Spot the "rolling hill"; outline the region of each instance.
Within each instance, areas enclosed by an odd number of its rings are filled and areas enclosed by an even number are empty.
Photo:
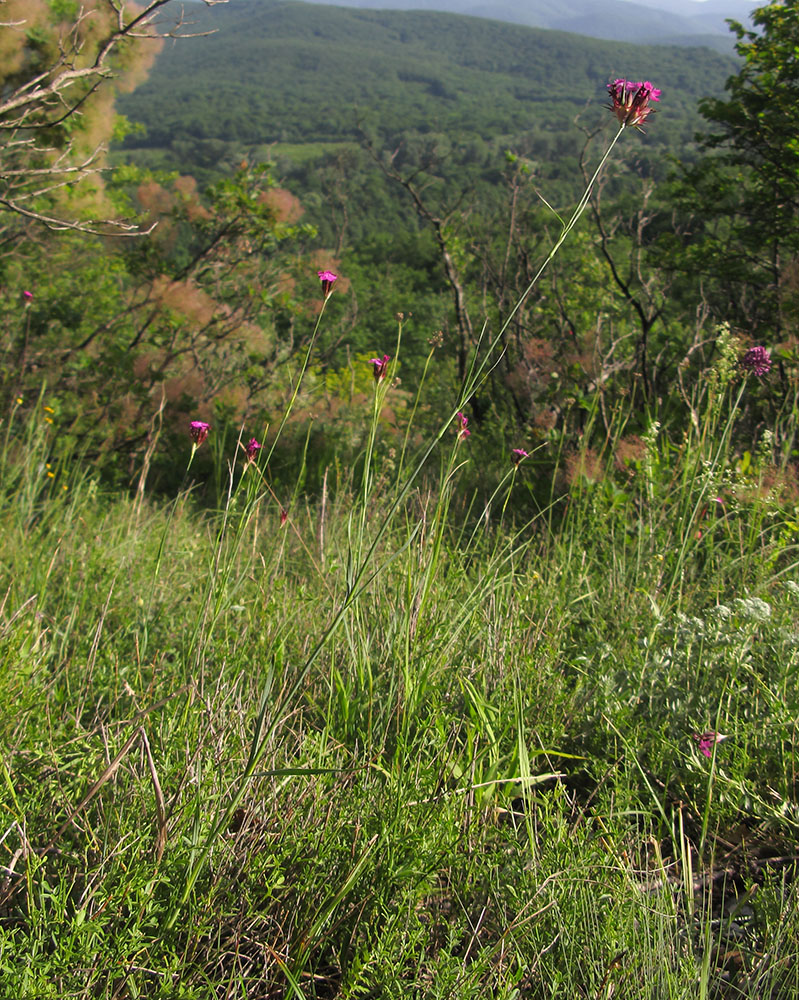
[[[726,52],[732,52],[733,44],[726,21],[728,17],[747,24],[754,0],[651,0],[635,3],[624,0],[607,0],[599,4],[594,0],[561,0],[556,4],[541,0],[346,0],[346,6],[386,10],[433,10],[499,20],[533,27],[571,32],[591,37],[642,44],[704,45]],[[321,0],[321,2],[342,5],[344,0]]]
[[[719,94],[736,65],[732,58],[710,50],[668,46],[639,46],[437,12],[352,9],[279,0],[242,0],[210,9],[196,8],[194,31],[214,30],[213,34],[166,45],[146,83],[119,100],[120,111],[146,127],[146,136],[128,140],[128,147],[168,149],[185,139],[246,144],[332,142],[357,139],[364,121],[386,138],[410,131],[492,140],[499,136],[512,137],[527,130],[568,131],[575,116],[588,107],[587,124],[603,120],[606,82],[617,76],[654,80],[664,93],[657,127],[649,141],[671,147],[688,142],[697,124],[696,100],[706,94]]]

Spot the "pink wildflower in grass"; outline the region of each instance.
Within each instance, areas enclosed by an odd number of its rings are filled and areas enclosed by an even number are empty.
[[[23,300],[26,305],[31,303],[33,299],[33,293],[29,290],[23,290],[22,295]]]
[[[720,733],[713,731],[707,731],[701,734],[694,733],[693,738],[698,744],[698,748],[700,753],[709,758],[712,756],[712,749],[714,745],[729,737]]]
[[[281,508],[280,515],[280,525],[281,527],[285,525],[288,519],[288,512],[285,508]]]
[[[206,422],[198,420],[193,420],[190,424],[190,435],[196,447],[199,447],[206,439],[210,430],[210,424]]]
[[[456,419],[458,427],[457,437],[459,441],[468,438],[471,433],[467,426],[468,424],[468,419],[464,413],[460,411],[456,415]]]
[[[755,375],[757,377],[763,377],[768,373],[772,365],[771,357],[769,352],[764,346],[754,346],[745,352],[740,361],[741,366],[745,372]]]
[[[248,462],[254,462],[257,456],[258,451],[263,447],[253,436],[249,441],[245,448],[246,457]]]
[[[514,465],[518,467],[518,466],[523,459],[529,457],[529,453],[525,450],[521,448],[514,448],[511,453],[512,460]]]
[[[334,272],[327,270],[317,272],[321,282],[323,295],[326,301],[332,293],[333,284],[337,281],[338,277]]]
[[[376,382],[380,382],[386,377],[390,360],[390,355],[384,355],[382,359],[376,358],[370,359],[369,364],[373,365],[373,375]]]
[[[608,109],[614,113],[621,124],[640,128],[651,114],[656,110],[650,106],[650,101],[659,101],[661,93],[660,89],[654,87],[649,81],[641,82],[634,82],[624,79],[616,79],[607,87],[612,102]]]

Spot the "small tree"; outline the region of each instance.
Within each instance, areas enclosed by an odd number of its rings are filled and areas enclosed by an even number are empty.
[[[0,209],[0,240],[5,245],[22,231],[21,220],[34,220],[51,228],[122,234],[138,231],[135,225],[108,219],[113,213],[103,197],[98,171],[103,166],[105,150],[118,125],[113,112],[114,89],[131,89],[147,70],[166,36],[183,34],[186,27],[181,15],[173,25],[157,24],[157,15],[169,0],[150,0],[142,5],[116,0],[0,0]],[[226,0],[204,0],[207,4]]]
[[[733,320],[757,337],[794,335],[799,314],[799,23],[799,0],[783,0],[753,11],[754,32],[730,22],[738,38],[736,48],[744,63],[739,73],[727,81],[728,100],[704,99],[699,108],[714,130],[699,138],[708,155],[686,173],[680,188],[681,203],[693,217],[687,246],[681,240],[674,259],[711,281],[703,287],[719,318]]]

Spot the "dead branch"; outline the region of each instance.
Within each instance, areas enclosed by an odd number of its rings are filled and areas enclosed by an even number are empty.
[[[97,90],[115,77],[114,53],[128,41],[160,41],[165,38],[194,37],[182,31],[188,22],[182,7],[173,25],[166,30],[155,18],[169,0],[148,0],[140,10],[132,12],[124,0],[105,0],[106,8],[116,15],[101,37],[89,43],[86,33],[87,25],[98,10],[82,8],[61,38],[48,66],[4,93],[0,105],[0,136],[8,136],[0,145],[0,175],[5,185],[0,193],[0,206],[20,217],[41,223],[53,230],[72,230],[94,235],[139,236],[152,232],[128,223],[114,220],[94,220],[83,222],[61,218],[40,208],[31,208],[30,202],[67,184],[82,180],[100,169],[99,160],[106,148],[100,144],[87,156],[77,152],[76,142],[69,137],[61,150],[37,142],[31,137],[46,130],[58,130],[81,111],[85,103]],[[28,24],[27,18],[17,22],[2,23],[0,27],[20,28]],[[203,0],[208,7],[228,0]],[[24,129],[32,139],[19,138]],[[87,53],[87,43],[95,47]],[[71,162],[79,156],[81,162]]]

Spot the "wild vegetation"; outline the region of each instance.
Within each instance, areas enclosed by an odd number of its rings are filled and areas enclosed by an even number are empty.
[[[234,169],[222,156],[209,165],[208,185],[115,153],[112,170],[99,143],[129,127],[110,116],[113,87],[161,45],[158,0],[138,9],[97,1],[4,7],[2,278],[0,692],[0,981],[4,994],[27,997],[668,997],[781,998],[799,995],[796,881],[797,601],[796,113],[799,4],[790,0],[760,10],[755,34],[737,30],[739,62],[700,105],[704,135],[666,164],[662,144],[677,83],[644,69],[637,80],[601,68],[600,121],[546,149],[526,148],[524,131],[460,136],[460,111],[434,135],[398,121],[336,136],[324,183],[295,186],[314,131],[297,135],[294,174],[258,159],[255,135]],[[512,66],[534,33],[503,44],[488,27],[482,52]],[[436,18],[403,14],[421,44]],[[279,4],[276,16],[302,20],[302,5]],[[363,24],[401,23],[370,12]]]

